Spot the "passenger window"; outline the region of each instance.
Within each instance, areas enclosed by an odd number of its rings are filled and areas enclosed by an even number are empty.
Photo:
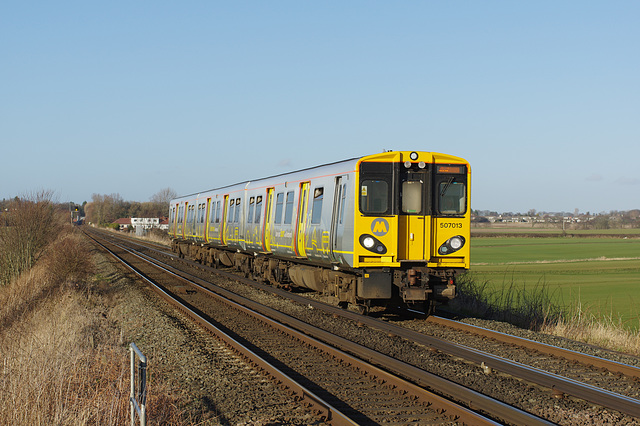
[[[284,224],[291,224],[292,222],[292,218],[294,203],[294,191],[291,191],[287,193],[286,200],[285,213]]]
[[[251,197],[250,199],[247,217],[247,223],[252,223],[253,221],[253,216],[255,200],[255,197]]]
[[[227,219],[227,223],[232,223],[233,221],[235,210],[235,200],[233,199],[232,198],[229,202],[229,210]]]
[[[324,191],[322,187],[314,189],[314,196],[312,209],[312,213],[311,224],[320,224],[321,218],[323,199],[323,195]]]
[[[241,200],[242,199],[238,198],[236,200],[236,209],[234,221],[236,223],[240,222],[239,221],[241,210],[240,206]]]
[[[279,224],[282,222],[282,217],[284,202],[284,193],[278,193],[276,197],[276,203],[275,218],[274,223]]]
[[[255,223],[260,223],[261,218],[262,202],[263,198],[262,196],[258,196],[256,200],[256,206],[255,219]]]
[[[209,223],[215,223],[216,219],[216,203],[214,200],[211,204],[211,210],[209,213]]]

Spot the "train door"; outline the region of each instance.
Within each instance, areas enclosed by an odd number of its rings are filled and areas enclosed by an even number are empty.
[[[188,210],[189,214],[188,227],[188,236],[193,239],[196,237],[196,205],[195,203],[191,205],[190,205]]]
[[[273,224],[273,220],[271,212],[273,204],[273,200],[274,196],[275,188],[267,188],[267,198],[265,212],[263,231],[262,238],[264,251],[269,252],[271,251],[271,232]]]
[[[177,230],[176,237],[184,239],[185,222],[186,214],[186,203],[180,205],[179,209],[178,218]]]
[[[296,254],[300,257],[306,257],[306,248],[305,250],[306,240],[305,235],[306,231],[308,195],[310,182],[304,182],[300,184],[300,194],[298,206],[298,214],[296,236]]]
[[[209,227],[210,220],[211,204],[211,198],[209,197],[206,202],[206,209],[204,215],[204,228],[205,228],[203,236],[205,242],[209,242],[210,238],[209,236],[210,230],[210,225]]]
[[[174,237],[176,237],[178,209],[178,205],[176,204],[171,207],[170,215],[169,234]]]
[[[330,257],[332,262],[341,262],[340,254],[337,249],[341,246],[341,239],[343,227],[343,219],[345,196],[346,196],[345,189],[346,189],[343,184],[343,177],[335,177],[335,185],[332,216],[330,235]]]
[[[185,204],[185,220],[183,226],[183,238],[186,238],[190,236],[191,224],[191,213],[192,207],[187,201]]]
[[[205,230],[204,217],[204,209],[205,203],[197,203],[197,209],[195,213],[195,228],[194,233],[196,236],[196,240],[200,241],[204,239]]]
[[[427,237],[430,231],[429,210],[429,183],[427,170],[408,170],[401,175],[401,195],[399,225],[399,260],[420,260],[429,259],[429,240]]]
[[[184,221],[184,204],[177,204],[178,211],[176,219],[176,230],[174,235],[173,236],[177,238],[182,238],[182,233]]]
[[[226,241],[225,234],[227,225],[228,207],[229,199],[229,195],[225,195],[223,200],[223,204],[222,209],[223,210],[222,215],[220,222],[220,242],[222,246],[226,245]]]

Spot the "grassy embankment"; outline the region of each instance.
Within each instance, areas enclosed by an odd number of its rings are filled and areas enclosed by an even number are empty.
[[[569,231],[569,236],[558,236],[558,230],[506,229],[475,232],[471,242],[472,268],[461,286],[461,301],[468,312],[504,320],[591,343],[640,354],[639,331],[640,287],[640,230]]]
[[[78,425],[89,424],[112,425],[128,424],[129,410],[128,342],[123,342],[117,328],[106,319],[103,311],[108,293],[99,290],[105,284],[92,276],[91,250],[82,237],[66,224],[67,215],[58,212],[45,194],[15,204],[10,212],[3,214],[0,231],[0,366],[0,424],[31,425]],[[176,424],[175,406],[163,396],[162,388],[149,396],[148,404],[154,406],[154,421]]]

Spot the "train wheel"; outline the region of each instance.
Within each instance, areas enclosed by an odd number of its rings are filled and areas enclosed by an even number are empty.
[[[251,259],[245,259],[245,261],[242,266],[242,270],[244,278],[249,278],[253,275],[252,274],[253,267]]]

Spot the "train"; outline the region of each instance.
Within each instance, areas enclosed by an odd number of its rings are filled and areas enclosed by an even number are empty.
[[[172,251],[185,258],[214,267],[233,267],[247,276],[280,287],[309,289],[324,294],[333,303],[346,308],[351,305],[364,314],[372,307],[398,304],[431,313],[437,303],[446,303],[456,296],[456,278],[470,267],[470,164],[462,158],[445,154],[420,151],[386,151],[260,179],[246,181],[172,199],[169,208],[169,232],[172,239]]]

